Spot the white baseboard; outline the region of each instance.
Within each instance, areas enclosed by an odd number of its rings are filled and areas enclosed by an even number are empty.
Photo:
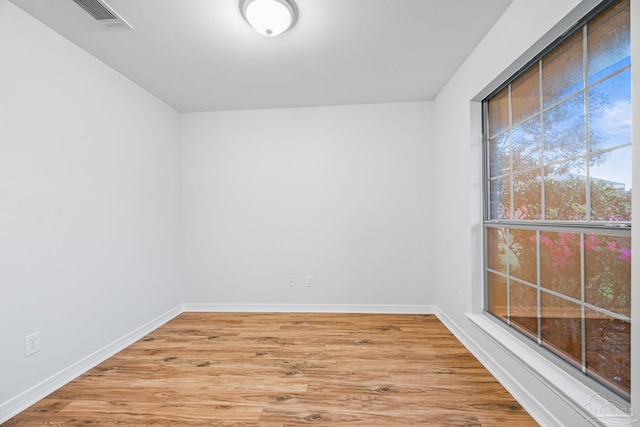
[[[193,303],[184,303],[182,309],[186,312],[271,312],[294,313],[298,312],[309,313],[360,313],[383,314],[435,314],[437,310],[437,306],[433,305],[361,305],[339,304],[237,304]]]
[[[45,397],[117,353],[183,312],[181,304],[104,347],[73,364],[15,397],[5,402],[0,405],[0,425],[16,415],[25,410]]]

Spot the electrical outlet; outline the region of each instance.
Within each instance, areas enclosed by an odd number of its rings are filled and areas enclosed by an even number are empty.
[[[289,287],[295,287],[295,284],[294,277],[295,276],[291,275],[289,277]]]
[[[460,291],[458,293],[458,304],[462,309],[464,306],[464,298],[463,293],[464,292]]]
[[[313,280],[313,276],[311,275],[307,275],[306,280],[306,286],[309,287],[313,287],[314,285]]]
[[[25,337],[25,357],[29,356],[40,351],[40,333],[39,331],[26,336]]]

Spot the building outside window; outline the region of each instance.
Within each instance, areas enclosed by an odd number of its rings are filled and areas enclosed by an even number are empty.
[[[630,394],[631,282],[631,97],[630,0],[608,1],[483,101],[485,145],[485,310],[562,361],[566,368],[592,379],[628,401]]]

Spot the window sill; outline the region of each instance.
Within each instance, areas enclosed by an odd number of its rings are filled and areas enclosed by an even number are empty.
[[[637,421],[637,417],[633,418],[633,411],[628,407],[624,407],[607,399],[604,395],[592,389],[544,357],[493,320],[482,314],[466,314],[473,325],[522,364],[525,368],[551,389],[569,405],[584,416],[586,420],[607,426],[628,426]]]

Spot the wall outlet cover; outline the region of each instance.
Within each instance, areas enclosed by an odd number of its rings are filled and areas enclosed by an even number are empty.
[[[25,357],[29,356],[40,351],[40,331],[25,336]]]

